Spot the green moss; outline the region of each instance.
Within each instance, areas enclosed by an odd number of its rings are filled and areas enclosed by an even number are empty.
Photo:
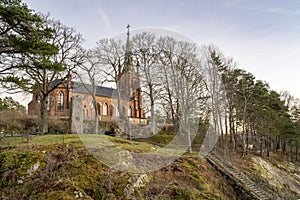
[[[65,145],[62,149],[62,135],[45,135],[32,137],[30,148],[19,147],[0,154],[0,176],[3,184],[1,185],[6,194],[10,194],[11,199],[23,199],[23,195],[30,199],[74,199],[74,191],[81,191],[84,196],[82,199],[124,199],[124,189],[130,182],[131,174],[126,172],[120,172],[108,167],[99,161],[92,155],[84,149],[81,140],[78,135],[68,134],[64,137]],[[176,165],[180,170],[175,173],[162,170],[159,176],[157,176],[150,181],[145,188],[139,188],[133,195],[138,199],[147,199],[148,195],[156,198],[157,192],[149,193],[152,187],[157,187],[153,183],[158,180],[158,185],[165,180],[173,181],[177,183],[167,187],[166,191],[162,195],[164,199],[218,199],[208,182],[203,169],[205,164],[195,157],[184,156],[183,162],[176,162]],[[142,152],[153,151],[153,145],[143,142],[132,141],[120,138],[94,134],[90,136],[85,134],[90,142],[96,141],[96,145],[103,145],[106,150],[110,151],[112,147],[133,152]],[[17,184],[12,180],[11,175],[15,170],[18,176],[25,174],[28,169],[38,161],[42,164],[39,169],[33,176],[25,178],[23,184]],[[18,198],[12,196],[11,191],[18,191]],[[169,179],[174,175],[174,179]],[[158,190],[161,191],[160,185]],[[149,172],[148,176],[152,176]],[[111,142],[108,145],[107,141]]]
[[[171,199],[182,200],[188,200],[205,199],[219,199],[219,197],[218,197],[213,194],[209,193],[205,191],[200,191],[194,188],[189,188],[174,186],[174,185],[171,187],[172,193]]]
[[[164,145],[168,144],[174,139],[175,135],[173,131],[172,130],[168,130],[162,129],[160,132],[150,137],[139,139],[135,139],[138,141],[146,142],[152,144],[160,146],[166,146]]]
[[[6,169],[11,169],[9,170],[17,169],[19,173],[17,173],[21,176],[25,175],[25,174],[30,167],[37,162],[42,160],[42,156],[36,153],[32,152],[27,152],[29,151],[24,152],[12,151],[7,151],[9,152],[4,152],[0,154],[1,170],[2,171]]]
[[[38,195],[33,196],[33,199],[37,199],[50,200],[54,200],[52,199],[59,200],[73,200],[75,199],[74,192],[73,194],[68,190],[66,191],[49,191],[42,193],[36,194]]]
[[[46,135],[42,135],[30,136],[29,144],[28,142],[27,144],[27,139],[28,139],[27,135],[26,135],[19,137],[11,137],[3,138],[0,142],[1,147],[5,147],[18,146],[18,147],[23,146],[28,146],[51,145],[63,144],[63,141],[65,145],[72,144],[70,143],[76,144],[80,147],[83,147],[79,137],[77,134],[48,134]]]
[[[25,176],[27,171],[35,164],[38,162],[42,163],[42,155],[39,154],[34,152],[26,151],[22,152],[13,150],[13,151],[2,152],[0,155],[0,187],[8,186],[10,187],[16,184],[16,180],[23,176]]]

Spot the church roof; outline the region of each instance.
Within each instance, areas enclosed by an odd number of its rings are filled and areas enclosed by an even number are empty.
[[[118,98],[118,92],[116,89],[112,88],[104,87],[100,86],[96,86],[96,96],[101,96],[114,98]],[[86,84],[85,85],[81,83],[75,82],[72,81],[72,91],[75,93],[86,94],[90,94],[93,90],[93,89],[92,85]],[[122,98],[127,99],[129,99],[129,96],[126,94],[122,92]]]
[[[99,86],[96,86],[96,96],[103,96],[107,97],[118,98],[118,93],[116,89]],[[89,94],[93,91],[93,89],[92,85],[86,84],[85,85],[81,83],[76,82],[72,82],[72,90],[74,93]]]
[[[79,82],[72,81],[72,90],[74,93],[87,94],[92,94],[90,93],[94,90],[93,89],[92,85],[88,84],[79,83]],[[96,96],[101,96],[114,98],[118,98],[118,92],[116,89],[112,88],[104,87],[100,86],[96,86]],[[53,80],[50,85],[53,87],[55,87],[60,84],[62,84],[65,86],[63,87],[67,87],[67,80],[63,81],[63,83],[59,80]],[[127,99],[131,98],[126,94],[123,91],[122,94],[122,98]]]

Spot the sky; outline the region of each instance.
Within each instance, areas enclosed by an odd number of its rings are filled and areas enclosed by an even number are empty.
[[[125,31],[128,23],[132,29],[150,27],[166,29],[181,33],[200,45],[207,44],[215,44],[227,57],[233,57],[240,67],[252,73],[258,79],[268,82],[271,88],[279,92],[285,90],[289,91],[293,95],[300,98],[300,91],[298,87],[300,76],[300,0],[194,0],[126,0],[35,0],[22,0],[32,9],[45,14],[50,13],[51,17],[60,21],[64,24],[75,29],[82,34],[85,39],[84,47],[93,48],[98,40],[108,37],[112,37]]]

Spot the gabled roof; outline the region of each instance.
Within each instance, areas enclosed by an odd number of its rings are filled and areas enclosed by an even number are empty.
[[[67,84],[67,81],[63,81],[63,83],[61,80],[57,79],[52,81],[51,80],[50,85],[52,88],[57,86],[61,84],[63,84],[66,88]]]
[[[102,96],[114,98],[118,98],[118,92],[116,89],[105,87],[100,86],[96,86],[96,96]],[[88,84],[86,84],[75,82],[72,81],[72,89],[74,93],[89,94],[93,91],[93,89],[92,85]],[[122,97],[126,99],[129,99],[128,95],[127,95],[124,93],[122,93]]]
[[[90,93],[94,90],[93,89],[92,85],[88,84],[85,84],[77,82],[72,81],[71,84],[72,89],[74,93],[87,94],[92,94]],[[118,92],[116,89],[105,87],[100,86],[96,86],[96,96],[101,96],[114,98],[118,98]],[[63,81],[62,83],[61,82],[60,80],[55,80],[50,83],[51,87],[56,87],[57,85],[62,84],[65,86],[63,87],[67,87],[67,81]],[[122,93],[122,98],[125,99],[129,99],[129,96],[123,92]]]

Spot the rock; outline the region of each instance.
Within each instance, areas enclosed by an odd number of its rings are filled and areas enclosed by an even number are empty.
[[[126,199],[132,199],[132,194],[133,194],[135,189],[134,188],[131,184],[127,184],[124,190],[124,192]]]
[[[74,191],[75,198],[77,199],[81,199],[83,195],[82,194],[80,191]]]
[[[259,157],[253,157],[252,159],[255,168],[260,171],[261,175],[269,184],[273,186],[279,190],[281,190],[287,187],[292,191],[293,191],[300,194],[300,185],[298,181],[297,182],[297,177],[293,176],[290,174],[294,165],[295,164],[288,163],[290,164],[283,168],[281,167],[284,165],[280,165],[280,167],[277,167]]]
[[[149,179],[147,175],[146,174],[142,174],[138,175],[137,174],[133,174],[131,182],[132,182],[134,187],[138,188],[141,187],[145,187],[146,185],[149,181]]]
[[[30,176],[35,172],[36,172],[40,165],[40,163],[38,162],[32,166],[27,170],[26,174]]]
[[[129,151],[125,150],[118,152],[118,159],[119,159],[117,164],[114,166],[113,167],[119,170],[123,171],[128,170],[133,171],[135,170],[135,166],[132,161],[133,158],[131,153]]]
[[[148,182],[149,184],[149,177],[145,174],[132,174],[131,178],[127,181],[129,181],[129,184],[127,184],[124,190],[124,192],[127,200],[128,199],[132,199],[132,196],[136,190],[137,189],[143,187],[145,187]]]
[[[116,200],[117,199],[115,195],[113,193],[109,193],[107,194],[101,198],[103,199],[101,200]]]
[[[17,184],[23,184],[24,182],[23,181],[24,177],[21,177],[21,178],[17,180]]]

